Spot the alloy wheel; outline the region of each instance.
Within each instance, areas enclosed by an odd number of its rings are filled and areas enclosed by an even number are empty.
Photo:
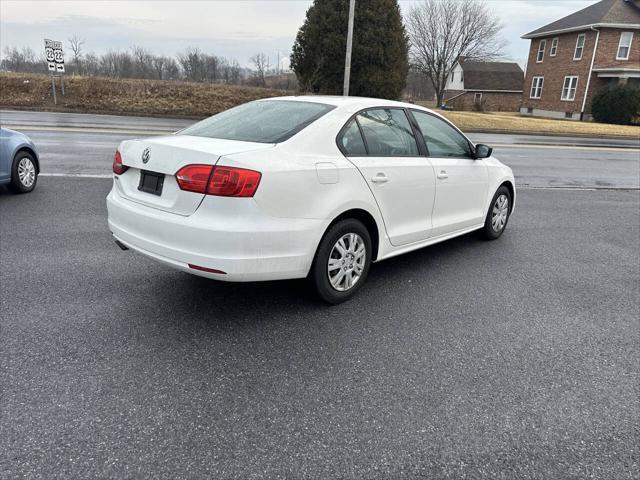
[[[35,166],[30,158],[25,157],[19,160],[17,171],[20,182],[25,188],[30,188],[34,184],[36,175],[36,171]]]
[[[505,194],[501,194],[496,200],[493,207],[491,224],[494,231],[499,233],[505,226],[508,218],[509,208],[509,199]]]
[[[357,233],[347,233],[340,238],[334,245],[329,256],[327,271],[331,286],[336,290],[342,292],[350,290],[360,279],[364,271],[367,256],[366,247],[363,239]]]

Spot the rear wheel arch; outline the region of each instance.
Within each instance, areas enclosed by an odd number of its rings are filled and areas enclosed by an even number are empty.
[[[367,229],[371,238],[372,246],[372,261],[377,260],[380,240],[378,225],[374,217],[366,210],[359,208],[353,208],[342,213],[336,217],[334,219],[327,227],[318,243],[316,250],[316,256],[317,254],[317,250],[322,240],[330,229],[337,223],[346,219],[354,219],[360,221]]]

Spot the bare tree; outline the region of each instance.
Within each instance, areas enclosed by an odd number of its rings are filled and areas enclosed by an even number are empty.
[[[480,0],[425,0],[411,9],[407,18],[407,28],[411,44],[411,59],[414,68],[429,78],[435,89],[438,105],[442,104],[445,86],[457,60],[462,56],[469,59],[486,60],[501,56],[505,43],[500,36],[503,26],[494,13]]]
[[[19,49],[16,47],[5,46],[2,57],[2,68],[6,70],[18,72],[36,72],[41,70],[45,64],[44,62],[39,62],[33,49],[29,47],[23,47]]]
[[[83,45],[85,44],[85,40],[76,35],[68,39],[68,41],[73,57],[73,61],[75,69],[77,74],[80,74],[80,64],[82,59],[83,53]]]
[[[186,80],[195,81],[204,81],[206,76],[205,55],[196,47],[188,47],[185,52],[178,55],[178,59]]]
[[[100,57],[100,72],[104,75],[117,78],[133,78],[134,68],[134,59],[128,52],[110,51]]]
[[[82,62],[82,71],[83,75],[95,76],[100,74],[100,58],[93,52],[88,52],[85,56]]]
[[[163,56],[152,56],[152,63],[157,79],[163,80],[166,72],[166,67],[168,62],[168,58]]]
[[[236,59],[231,59],[227,64],[225,72],[225,79],[226,83],[233,84],[238,84],[240,80],[240,66]]]
[[[258,53],[250,58],[250,62],[254,65],[256,71],[255,78],[258,84],[259,85],[264,87],[266,84],[265,76],[269,69],[269,58],[263,53]]]
[[[131,50],[135,66],[134,71],[135,71],[134,76],[137,78],[147,78],[150,76],[149,74],[152,68],[152,56],[148,50],[143,47],[139,46],[133,46]]]
[[[165,76],[164,79],[171,80],[175,80],[179,79],[181,75],[180,72],[180,68],[178,64],[174,58],[170,57],[166,57],[166,60],[164,68],[165,72]]]

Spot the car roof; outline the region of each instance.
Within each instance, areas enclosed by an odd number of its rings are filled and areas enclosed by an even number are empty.
[[[299,96],[293,96],[273,97],[263,100],[277,100],[300,101],[326,104],[338,107],[345,107],[351,110],[358,110],[370,107],[390,106],[406,108],[414,108],[427,111],[431,111],[429,109],[413,104],[384,99],[376,98],[348,96],[308,95],[301,95]]]

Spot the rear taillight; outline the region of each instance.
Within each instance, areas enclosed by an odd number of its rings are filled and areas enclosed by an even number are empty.
[[[116,150],[112,166],[113,173],[118,175],[122,174],[127,171],[129,167],[124,165],[123,166],[121,154],[118,150]]]
[[[207,184],[211,175],[212,165],[187,165],[179,170],[176,174],[176,178],[180,189],[197,193],[206,193]]]
[[[208,183],[207,194],[212,195],[231,197],[253,197],[258,187],[262,174],[256,171],[229,167],[220,167],[216,166]]]
[[[230,197],[253,197],[259,185],[261,178],[261,173],[256,171],[238,168],[222,166],[194,165],[189,165],[182,168],[176,173],[176,177],[179,187],[183,190],[210,195]]]

